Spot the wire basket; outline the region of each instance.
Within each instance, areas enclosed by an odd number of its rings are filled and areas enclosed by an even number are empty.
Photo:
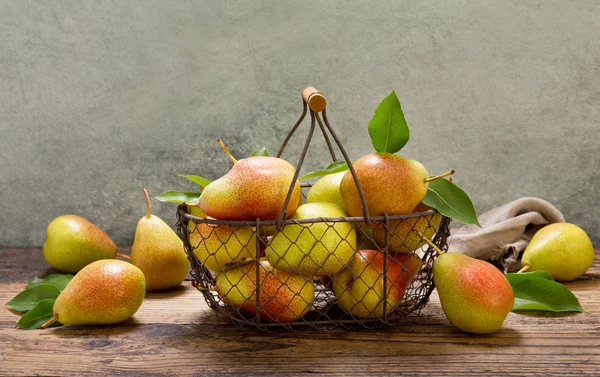
[[[283,142],[277,157],[281,156],[288,142],[310,109],[311,126],[291,182],[296,182],[317,124],[321,130],[333,160],[337,160],[328,133],[332,136],[342,154],[357,187],[363,209],[363,217],[325,217],[294,219],[285,219],[285,211],[291,198],[294,184],[290,185],[278,220],[232,221],[194,216],[194,209],[183,204],[177,209],[177,230],[190,261],[193,284],[202,294],[211,309],[232,319],[235,324],[256,326],[262,329],[313,327],[372,327],[398,324],[411,313],[418,313],[428,301],[433,288],[432,268],[437,252],[422,241],[420,233],[430,238],[441,250],[446,251],[450,220],[431,209],[420,207],[424,211],[407,214],[385,214],[381,216],[369,216],[366,201],[351,162],[327,118],[325,98],[316,89],[309,87],[303,91],[303,113]],[[312,185],[302,184],[303,196]]]

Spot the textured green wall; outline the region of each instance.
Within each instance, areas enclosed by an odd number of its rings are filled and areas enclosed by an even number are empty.
[[[138,219],[145,213],[141,186],[155,195],[165,190],[194,188],[175,173],[199,174],[213,179],[225,173],[230,165],[214,140],[221,136],[236,156],[243,156],[264,144],[274,152],[300,113],[300,91],[306,84],[316,85],[328,98],[330,119],[354,159],[372,151],[366,126],[378,102],[394,88],[402,101],[412,138],[402,154],[422,161],[432,174],[456,168],[455,180],[470,194],[479,212],[523,196],[539,196],[559,206],[568,220],[579,224],[600,244],[600,136],[600,2],[595,0],[511,1],[142,1],[37,1],[7,0],[0,3],[0,246],[38,246],[43,244],[46,224],[59,214],[76,213],[101,226],[119,245],[131,244]],[[306,163],[306,172],[328,163],[324,141],[316,139]],[[175,206],[154,202],[155,213],[174,225]],[[287,156],[294,162],[303,140],[295,138]]]

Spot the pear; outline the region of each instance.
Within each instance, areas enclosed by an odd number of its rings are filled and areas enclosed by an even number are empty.
[[[233,168],[225,175],[207,185],[202,191],[199,202],[201,210],[208,216],[223,220],[244,220],[253,221],[259,218],[263,220],[277,220],[284,205],[287,194],[295,174],[295,168],[285,160],[278,158],[266,156],[256,156],[236,161],[222,144],[223,149],[227,152],[234,163]],[[293,186],[293,192],[284,213],[286,218],[292,214],[301,202],[301,189],[297,179]]]
[[[433,271],[434,281],[444,313],[448,319],[453,325],[466,332],[480,334],[487,334],[492,333],[500,329],[504,321],[514,304],[514,295],[510,284],[501,272],[493,265],[485,261],[475,259],[459,253],[442,253],[434,262]]]
[[[46,235],[46,240],[43,247],[43,255],[46,261],[55,269],[74,274],[81,270],[85,266],[95,261],[103,259],[114,259],[117,251],[117,247],[110,237],[96,226],[80,216],[70,214],[58,217],[48,224]]]
[[[307,203],[318,202],[330,202],[339,205],[343,210],[344,206],[344,202],[340,190],[340,184],[347,171],[326,175],[315,182],[308,192],[306,201]]]
[[[265,320],[283,323],[296,321],[306,314],[311,308],[315,298],[315,292],[312,278],[275,269],[266,261],[259,261],[260,302],[260,317]],[[256,274],[257,262],[252,262],[245,265],[224,271],[217,275],[216,282],[217,291],[225,303],[256,316],[257,309],[256,294]]]
[[[395,252],[402,252],[406,253],[411,252],[419,248],[425,244],[417,232],[421,232],[428,238],[432,238],[439,228],[441,223],[442,217],[438,212],[434,214],[426,216],[397,220],[393,220],[389,222],[388,242],[388,250]],[[385,229],[383,223],[373,228],[373,237],[376,243],[382,248],[385,246]],[[424,212],[432,209],[432,208],[420,202],[413,212]]]
[[[546,226],[536,232],[522,256],[521,264],[524,266],[522,271],[527,271],[546,270],[558,281],[568,281],[576,279],[583,275],[592,265],[594,257],[594,251],[592,243],[586,232],[574,224],[566,223],[555,223]]]
[[[426,195],[429,182],[455,173],[451,171],[435,177],[430,177],[424,166],[417,161],[392,154],[379,152],[367,155],[352,163],[363,192],[370,216],[379,216],[385,214],[410,214]],[[351,216],[363,216],[362,205],[358,191],[351,172],[347,171],[340,185],[340,190],[347,213]]]
[[[191,232],[189,236],[190,243],[199,262],[214,272],[218,272],[227,268],[236,263],[243,262],[256,256],[256,237],[254,229],[248,226],[233,226],[203,223],[194,223],[190,222],[189,225]]]
[[[355,255],[349,265],[333,277],[333,290],[338,301],[339,306],[348,313],[357,318],[382,318],[384,314],[384,301],[387,301],[387,315],[401,303],[407,289],[419,271],[422,264],[420,258],[411,254],[389,254],[387,260],[387,296],[384,300],[384,253],[376,250],[360,250]]]
[[[92,325],[113,324],[121,322],[131,317],[138,310],[142,303],[145,295],[146,287],[144,275],[140,269],[129,263],[118,260],[101,260],[92,263],[82,269],[69,283],[56,299],[53,308],[54,317],[41,327],[45,328],[57,320],[66,325]]]
[[[181,240],[168,224],[158,217],[151,214],[150,200],[146,189],[142,189],[146,200],[147,214],[138,221],[131,253],[131,263],[141,269],[146,279],[146,289],[151,290],[163,290],[179,286],[185,278],[189,270],[189,262]]]
[[[347,222],[315,222],[304,224],[288,224],[279,232],[274,235],[267,247],[266,252],[269,261],[275,268],[308,276],[322,276],[335,274],[351,260],[356,250],[356,232],[352,224]],[[348,216],[341,208],[333,203],[318,202],[304,204],[299,207],[290,218],[295,220],[324,217],[336,218]]]

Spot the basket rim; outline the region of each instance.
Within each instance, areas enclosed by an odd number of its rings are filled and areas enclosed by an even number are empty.
[[[278,220],[264,220],[258,219],[250,221],[246,220],[230,220],[210,219],[196,216],[183,212],[182,217],[186,219],[199,223],[203,223],[217,225],[242,226],[255,226],[259,224],[262,226],[277,226]],[[362,223],[366,221],[362,215],[358,217],[323,217],[299,219],[287,219],[282,222],[282,225],[320,223],[326,222],[329,223],[346,222],[351,223]],[[369,217],[370,221],[378,223],[385,223],[386,221],[403,220],[439,214],[438,210],[432,209],[421,212],[415,212],[408,214],[403,214],[376,216]],[[188,206],[182,204],[179,206],[183,209]]]

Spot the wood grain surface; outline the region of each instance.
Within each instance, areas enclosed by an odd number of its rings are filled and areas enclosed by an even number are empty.
[[[20,316],[5,306],[0,312],[0,374],[9,376],[28,375],[183,375],[187,376],[248,374],[267,375],[333,374],[342,375],[431,375],[458,376],[559,375],[563,376],[600,375],[600,250],[596,250],[595,264],[582,278],[566,284],[580,300],[586,313],[557,315],[541,314],[522,315],[511,313],[500,331],[491,335],[479,336],[464,333],[451,326],[445,317],[435,294],[420,315],[410,316],[403,325],[375,330],[291,331],[267,333],[251,328],[238,328],[227,319],[219,317],[207,307],[202,296],[186,281],[180,289],[164,293],[150,293],[135,317],[119,325],[100,327],[61,327],[44,330],[20,330],[13,327]],[[0,249],[0,299],[4,304],[25,287],[25,280],[53,272],[44,262],[40,249]]]

